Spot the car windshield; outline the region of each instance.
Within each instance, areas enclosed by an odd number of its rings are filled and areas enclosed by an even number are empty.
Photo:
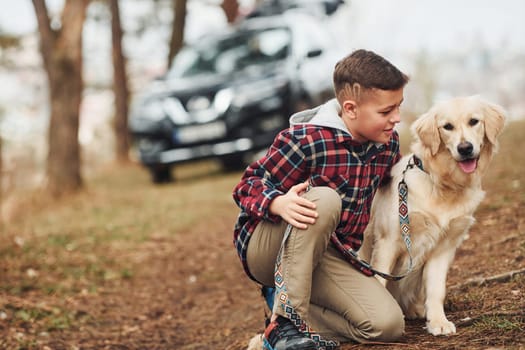
[[[288,55],[291,39],[289,29],[283,27],[260,30],[240,31],[219,40],[213,39],[207,39],[193,46],[186,46],[175,57],[172,67],[168,73],[168,78],[183,77],[206,73],[218,73],[225,74],[240,70],[252,65],[259,65],[282,60]]]

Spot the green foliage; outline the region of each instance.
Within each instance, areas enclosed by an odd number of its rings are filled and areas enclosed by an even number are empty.
[[[493,316],[484,316],[478,321],[474,322],[474,326],[477,327],[481,331],[490,331],[499,330],[504,332],[517,331],[525,331],[523,322],[515,321],[504,316],[495,315]]]
[[[81,322],[85,321],[89,318],[88,314],[82,311],[73,311],[55,307],[51,308],[42,306],[42,307],[35,306],[29,307],[21,307],[8,304],[5,306],[5,310],[10,314],[9,321],[12,325],[21,325],[27,327],[30,325],[37,325],[40,331],[51,331],[67,329],[74,326],[76,322]]]

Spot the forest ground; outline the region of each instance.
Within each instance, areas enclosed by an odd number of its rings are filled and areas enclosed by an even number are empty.
[[[10,218],[3,223],[0,239],[0,349],[238,349],[245,349],[250,337],[263,330],[264,308],[257,286],[244,275],[232,243],[232,229],[238,210],[231,199],[231,192],[242,173],[224,173],[212,162],[202,162],[180,167],[175,171],[176,183],[162,186],[152,186],[145,170],[136,165],[109,168],[86,182],[86,191],[58,202],[51,202],[34,193],[22,197]],[[343,345],[341,349],[525,349],[525,276],[521,274],[493,279],[486,278],[525,269],[525,138],[525,122],[514,122],[508,126],[501,139],[501,147],[484,181],[487,196],[475,214],[477,220],[469,237],[459,249],[447,282],[446,314],[457,326],[457,335],[436,338],[427,334],[422,321],[408,321],[405,336],[397,344]]]

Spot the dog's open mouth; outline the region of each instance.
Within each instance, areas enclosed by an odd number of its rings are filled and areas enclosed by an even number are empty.
[[[469,174],[475,171],[477,167],[477,161],[479,161],[475,158],[473,159],[469,159],[457,162],[462,171],[468,174]]]

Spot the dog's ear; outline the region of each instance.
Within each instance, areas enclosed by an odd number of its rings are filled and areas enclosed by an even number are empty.
[[[411,130],[414,136],[418,138],[424,146],[430,150],[433,157],[438,151],[441,142],[438,128],[436,118],[437,116],[435,110],[430,110],[430,111],[422,115],[415,120],[411,126]]]
[[[485,126],[485,133],[487,138],[491,144],[496,145],[498,136],[502,133],[506,120],[506,114],[504,110],[501,106],[494,104],[489,103],[485,103],[483,109],[484,120]]]

